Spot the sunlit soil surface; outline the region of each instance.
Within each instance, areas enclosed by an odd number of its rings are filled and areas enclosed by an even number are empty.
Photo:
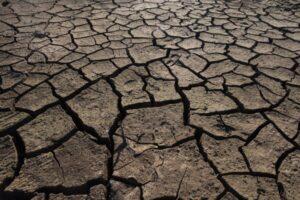
[[[0,12],[0,200],[34,200],[171,199],[229,199],[282,199],[293,200],[300,199],[300,87],[300,5],[299,1],[282,1],[264,0],[258,1],[190,0],[174,1],[160,0],[138,1],[116,0],[112,1],[64,0],[1,0]]]

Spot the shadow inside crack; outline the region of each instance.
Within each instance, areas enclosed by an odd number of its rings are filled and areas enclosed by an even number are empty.
[[[32,199],[35,195],[32,193],[28,193],[21,191],[15,190],[17,191],[0,191],[0,199],[3,200],[28,200]]]

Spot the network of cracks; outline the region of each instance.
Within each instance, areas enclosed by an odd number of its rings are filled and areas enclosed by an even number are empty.
[[[48,200],[157,199],[300,199],[300,66],[300,4],[295,1],[179,0],[54,0],[1,0],[0,15],[0,200]]]

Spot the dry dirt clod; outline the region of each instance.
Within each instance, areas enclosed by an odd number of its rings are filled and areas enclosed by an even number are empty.
[[[300,5],[298,0],[144,0],[108,0],[104,1],[84,0],[1,0],[0,5],[0,200],[66,200],[141,199],[149,200],[160,199],[300,199],[299,167],[300,121]]]

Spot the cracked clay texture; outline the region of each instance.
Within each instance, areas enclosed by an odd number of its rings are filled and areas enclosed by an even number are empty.
[[[0,200],[187,200],[191,199],[198,200],[300,200],[300,0],[0,0]]]

